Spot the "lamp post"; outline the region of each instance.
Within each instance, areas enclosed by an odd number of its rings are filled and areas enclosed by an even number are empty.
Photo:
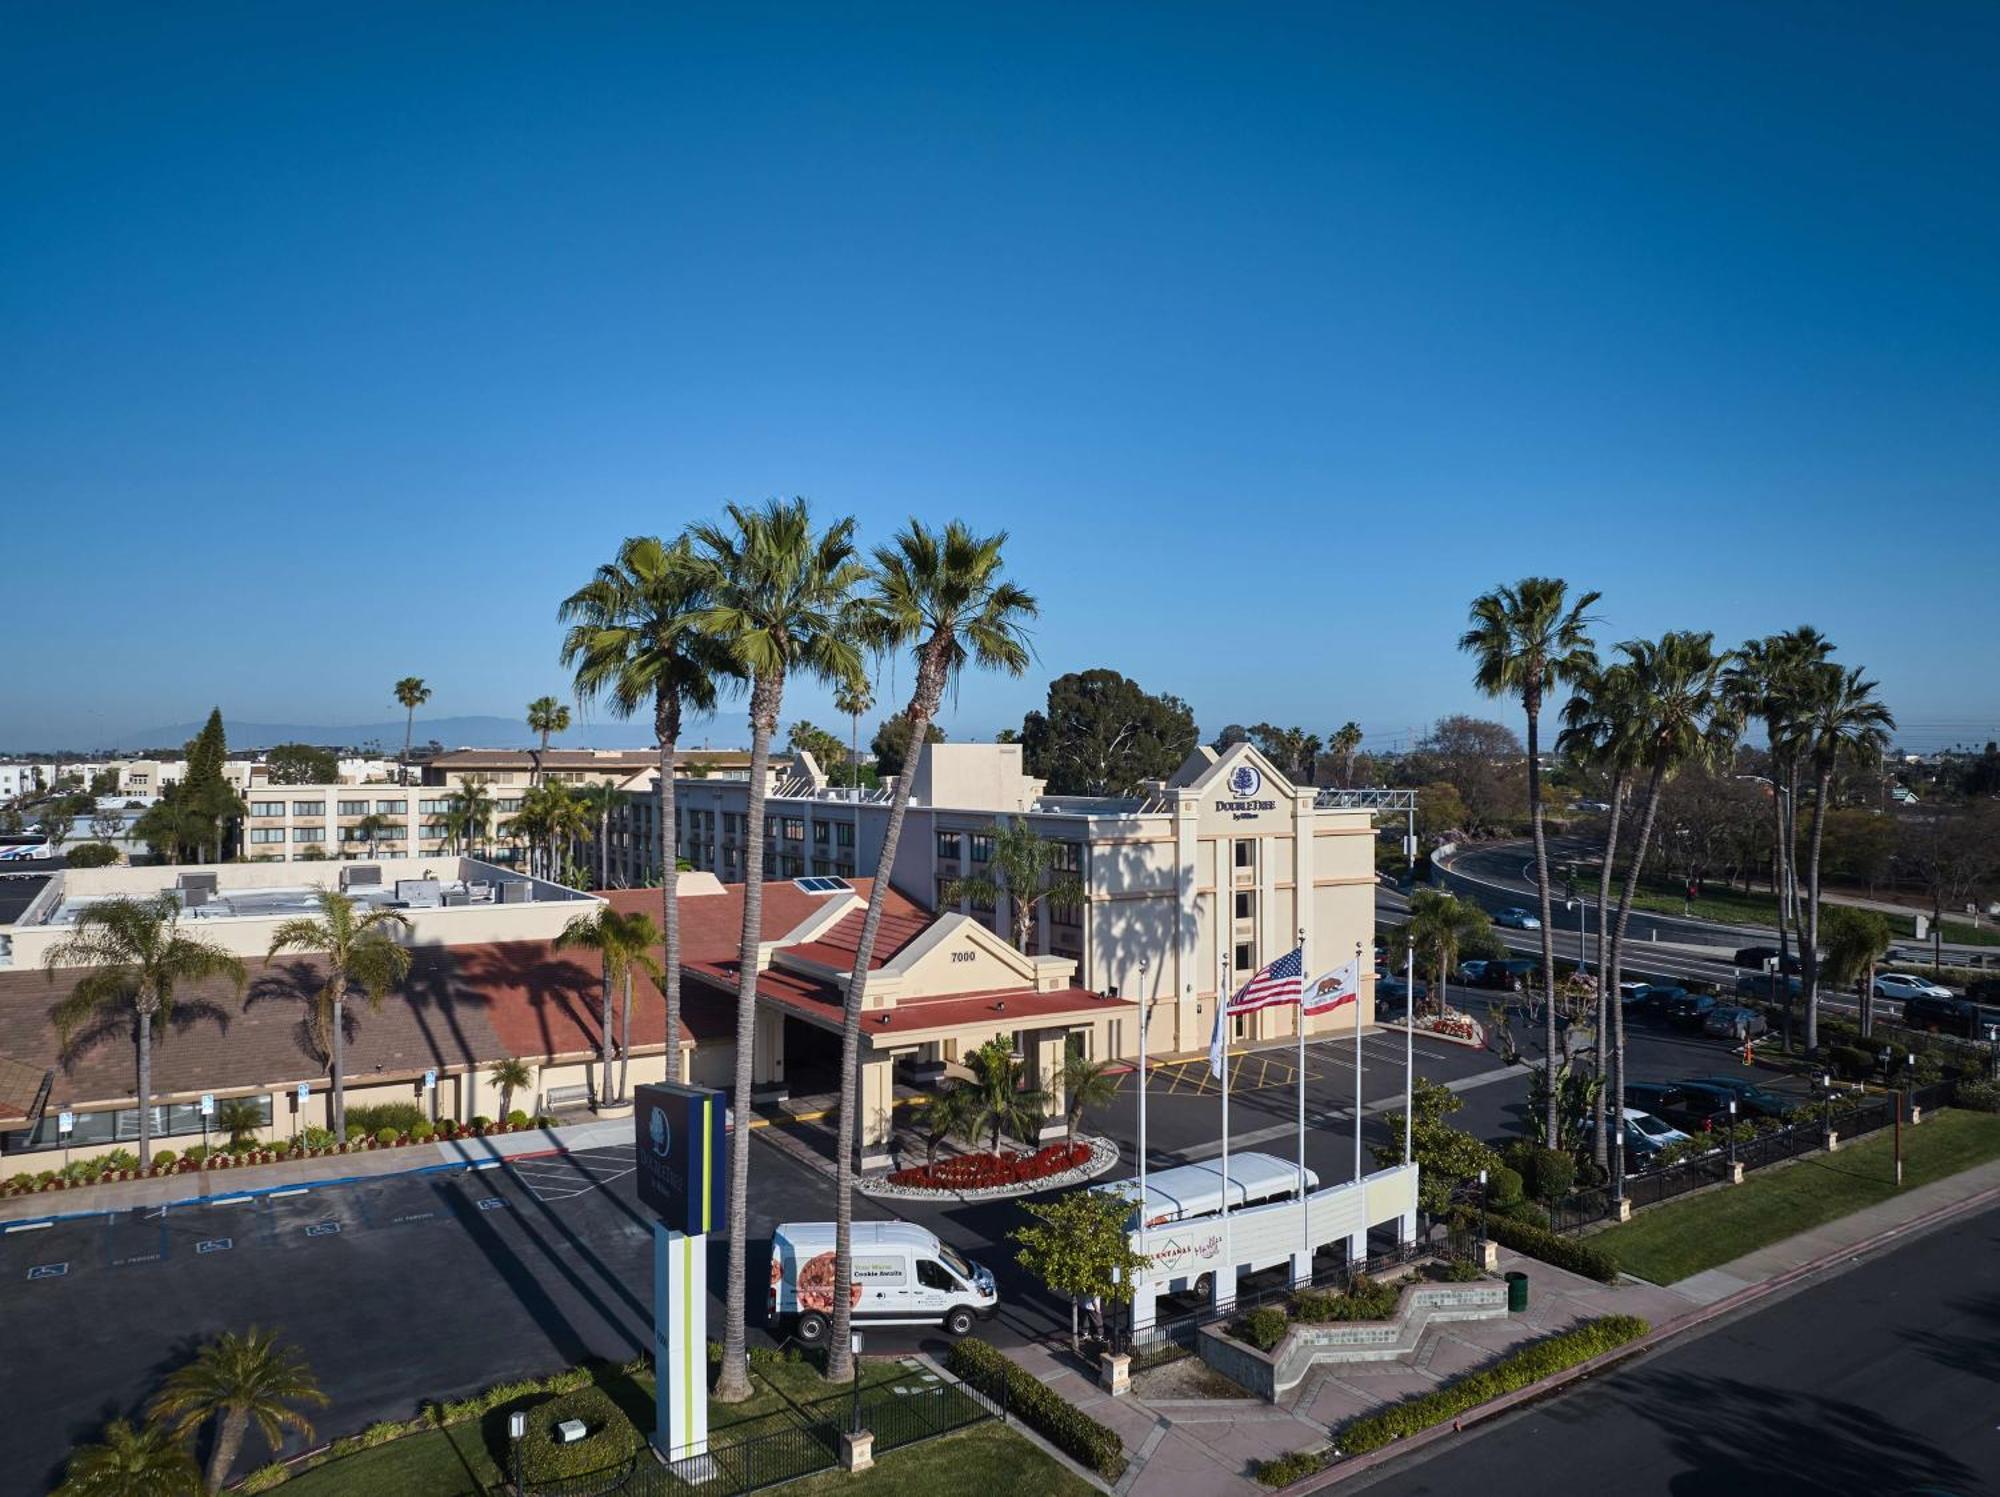
[[[1829,1073],[1822,1072],[1819,1078],[1823,1101],[1823,1146],[1831,1136],[1831,1077]]]
[[[1729,1122],[1728,1129],[1728,1160],[1732,1180],[1734,1179],[1736,1160],[1736,1121],[1738,1110],[1737,1098],[1731,1097],[1728,1101]]]
[[[1478,1177],[1480,1188],[1480,1239],[1482,1243],[1488,1238],[1488,1171],[1483,1168],[1479,1172]]]
[[[851,1362],[853,1370],[852,1395],[851,1432],[858,1435],[861,1430],[861,1358],[864,1342],[863,1332],[854,1329],[850,1337]]]
[[[522,1477],[520,1443],[525,1434],[527,1417],[525,1411],[513,1411],[508,1418],[509,1448],[514,1487],[517,1494],[522,1491]]]
[[[1588,903],[1578,898],[1571,898],[1565,901],[1565,909],[1577,912],[1579,923],[1579,943],[1577,969],[1579,973],[1588,973],[1588,930],[1587,925]]]

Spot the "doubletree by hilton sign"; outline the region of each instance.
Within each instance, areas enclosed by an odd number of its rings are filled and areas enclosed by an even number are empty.
[[[718,1233],[728,1230],[726,1103],[723,1093],[687,1086],[664,1083],[636,1087],[635,1114],[638,1193],[643,1204],[651,1208],[670,1231],[689,1234]]]
[[[1240,763],[1228,773],[1226,787],[1230,798],[1217,800],[1214,804],[1216,812],[1228,814],[1235,820],[1249,820],[1259,813],[1277,810],[1277,800],[1257,798],[1264,787],[1261,772],[1248,763]]]

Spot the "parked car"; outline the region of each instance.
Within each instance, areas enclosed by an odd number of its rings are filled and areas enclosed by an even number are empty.
[[[1519,982],[1503,962],[1475,959],[1460,963],[1458,974],[1461,981],[1469,987],[1510,991],[1518,989]]]
[[[1785,994],[1796,998],[1802,991],[1802,980],[1796,976],[1787,976],[1780,979],[1776,974],[1761,972],[1747,972],[1739,975],[1735,985],[1736,996],[1776,1001]]]
[[[1641,1018],[1658,1021],[1666,1017],[1670,1006],[1689,995],[1687,989],[1677,984],[1665,983],[1621,983],[1621,1001],[1628,1021]]]
[[[1539,930],[1542,926],[1538,916],[1528,910],[1518,907],[1509,907],[1496,912],[1491,918],[1493,924],[1506,928],[1524,930]]]
[[[1728,1111],[1727,1098],[1719,1092],[1699,1087],[1685,1087],[1677,1083],[1630,1083],[1624,1089],[1626,1107],[1640,1109],[1664,1120],[1692,1136],[1712,1130],[1719,1115],[1726,1125]]]
[[[1627,1159],[1643,1166],[1650,1163],[1653,1157],[1670,1145],[1688,1141],[1691,1136],[1653,1114],[1636,1108],[1626,1107],[1621,1109],[1621,1119],[1624,1132],[1624,1146]]]
[[[1402,1016],[1409,1012],[1411,987],[1402,977],[1383,977],[1378,979],[1375,991],[1377,1012],[1385,1016]],[[1429,996],[1428,982],[1420,978],[1413,984],[1417,1003],[1427,1002]]]
[[[1921,996],[1906,1000],[1902,1023],[1910,1028],[1980,1040],[1986,1039],[1990,1028],[2000,1027],[2000,1007],[1984,1005],[1968,999]]]
[[[1760,1010],[1736,1005],[1718,1005],[1711,1010],[1703,1021],[1703,1031],[1707,1034],[1729,1040],[1734,1044],[1740,1044],[1767,1033],[1769,1029],[1768,1021]]]
[[[1780,956],[1779,949],[1769,946],[1753,946],[1736,950],[1733,964],[1740,968],[1753,968],[1762,970],[1767,962]],[[1799,974],[1803,970],[1801,957],[1787,952],[1783,957],[1782,970],[1789,974]]]
[[[900,1221],[865,1221],[852,1224],[857,1288],[853,1317],[857,1324],[928,1326],[941,1325],[953,1337],[968,1335],[980,1320],[992,1318],[999,1306],[994,1277],[986,1267],[966,1259],[922,1226]],[[835,1223],[827,1222],[779,1224],[773,1236],[766,1319],[770,1324],[787,1326],[802,1344],[823,1346],[830,1323]]]
[[[1663,1021],[1675,1028],[1698,1031],[1702,1029],[1710,1013],[1716,1006],[1717,1000],[1712,994],[1684,992],[1678,996],[1665,1001],[1661,1010]]]
[[[1706,1089],[1727,1099],[1732,1096],[1738,1101],[1739,1115],[1771,1117],[1782,1121],[1791,1119],[1805,1104],[1801,1099],[1771,1090],[1758,1083],[1739,1076],[1708,1075],[1677,1083],[1685,1090]]]
[[[1874,998],[1904,1001],[1918,997],[1948,999],[1956,996],[1947,988],[1916,975],[1905,973],[1881,973],[1874,979],[1871,990]]]

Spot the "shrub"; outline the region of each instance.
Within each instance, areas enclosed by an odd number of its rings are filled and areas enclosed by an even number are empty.
[[[957,1191],[1027,1183],[1082,1166],[1092,1157],[1088,1145],[1064,1142],[1050,1145],[1032,1152],[974,1153],[939,1161],[936,1165],[915,1167],[895,1172],[889,1178],[892,1184]]]
[[[402,1131],[394,1127],[384,1127],[375,1133],[375,1140],[378,1145],[385,1147],[395,1146],[402,1141]]]
[[[1962,1081],[1957,1085],[1955,1101],[1958,1106],[1972,1110],[1987,1112],[2000,1112],[2000,1083],[1989,1081]]]
[[[523,1477],[530,1482],[548,1482],[605,1471],[631,1459],[639,1451],[640,1437],[630,1420],[606,1392],[589,1382],[589,1373],[584,1372],[584,1385],[561,1394],[528,1410],[527,1429],[518,1446]],[[554,1434],[554,1425],[568,1419],[580,1419],[589,1431],[583,1440],[560,1444]]]
[[[393,1128],[399,1133],[408,1131],[427,1120],[422,1108],[412,1102],[394,1102],[351,1106],[346,1109],[349,1138],[379,1133],[386,1128]]]
[[[1276,1306],[1263,1306],[1248,1312],[1233,1325],[1232,1332],[1237,1338],[1264,1352],[1270,1352],[1285,1336],[1288,1326],[1288,1319],[1283,1309]]]
[[[1487,1188],[1489,1208],[1504,1211],[1524,1198],[1524,1176],[1518,1171],[1504,1164],[1490,1168]]]
[[[1294,1314],[1299,1321],[1312,1323],[1382,1320],[1393,1315],[1401,1292],[1397,1287],[1370,1279],[1365,1275],[1357,1275],[1346,1292],[1302,1291],[1293,1298]]]
[[[1605,1283],[1614,1283],[1620,1272],[1614,1257],[1601,1249],[1559,1235],[1528,1223],[1505,1217],[1491,1217],[1488,1224],[1488,1235],[1495,1241],[1519,1253]]]
[[[34,1191],[38,1184],[36,1176],[24,1172],[16,1174],[9,1179],[8,1184],[9,1190],[14,1193],[26,1193]]]
[[[1828,1056],[1830,1067],[1843,1079],[1854,1080],[1865,1079],[1876,1071],[1875,1055],[1859,1046],[1835,1045],[1830,1051]]]
[[[323,1149],[332,1147],[335,1142],[335,1136],[331,1130],[323,1127],[308,1125],[302,1131],[302,1142],[307,1149]]]
[[[1350,1422],[1339,1432],[1338,1447],[1348,1455],[1367,1453],[1446,1421],[1480,1405],[1634,1341],[1648,1332],[1647,1322],[1636,1317],[1617,1315],[1590,1321],[1563,1333],[1533,1342],[1488,1367],[1424,1395]]]
[[[105,1167],[110,1170],[129,1171],[139,1168],[139,1161],[134,1151],[121,1147],[115,1149],[104,1157]]]
[[[1525,1197],[1509,1204],[1504,1213],[1511,1220],[1541,1229],[1548,1229],[1550,1216],[1546,1207]]]
[[[1292,1452],[1270,1460],[1253,1462],[1252,1475],[1263,1484],[1274,1487],[1286,1486],[1324,1469],[1332,1452],[1326,1448],[1321,1450]]]
[[[1127,1460],[1122,1444],[1113,1429],[1089,1417],[1054,1390],[983,1341],[971,1336],[953,1344],[947,1362],[952,1373],[988,1389],[997,1381],[1005,1383],[1008,1409],[1065,1453],[1114,1483],[1125,1471]]]
[[[476,1132],[483,1132],[492,1126],[492,1119],[482,1115],[476,1114],[471,1120],[470,1127]]]
[[[240,1493],[254,1495],[270,1491],[283,1484],[291,1477],[292,1471],[284,1462],[274,1460],[252,1472],[240,1482],[235,1490]]]
[[[524,1110],[516,1109],[509,1112],[506,1116],[506,1122],[511,1128],[523,1129],[529,1126],[530,1120],[529,1116]]]
[[[424,1143],[433,1141],[436,1131],[429,1123],[424,1123],[409,1131],[409,1140],[414,1143]]]
[[[1548,1205],[1565,1198],[1575,1186],[1577,1169],[1573,1159],[1568,1154],[1542,1147],[1524,1138],[1511,1144],[1503,1153],[1509,1167],[1518,1172],[1522,1180],[1524,1192],[1529,1199]]]
[[[1445,1282],[1462,1283],[1479,1281],[1485,1278],[1485,1273],[1477,1263],[1470,1259],[1460,1258],[1450,1260],[1441,1266],[1439,1275]]]
[[[68,868],[95,868],[117,865],[121,860],[121,855],[111,844],[99,841],[78,843],[68,848],[65,854]]]

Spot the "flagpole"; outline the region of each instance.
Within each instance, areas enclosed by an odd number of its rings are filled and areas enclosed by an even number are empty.
[[[1230,1210],[1229,1137],[1229,1038],[1227,1012],[1231,995],[1229,979],[1229,956],[1226,940],[1219,956],[1216,1026],[1220,1038],[1221,1060],[1221,1132],[1222,1214],[1225,1264],[1231,1268],[1231,1301],[1234,1296],[1233,1233]],[[1221,1309],[1219,1294],[1215,1300],[1215,1308]],[[1215,1287],[1220,1288],[1219,1273]]]
[[[1362,1179],[1362,1151],[1363,1067],[1361,1010],[1359,1002],[1357,975],[1356,991],[1354,1001],[1355,1020],[1354,1031],[1354,1057],[1356,1073],[1354,1132],[1354,1180],[1358,1182]],[[1359,973],[1363,945],[1357,940],[1355,951],[1355,972]]]
[[[1138,1145],[1139,1221],[1140,1245],[1143,1253],[1144,1238],[1148,1217],[1147,1190],[1147,1116],[1148,1058],[1147,1035],[1151,1008],[1147,987],[1147,961],[1142,955],[1139,966],[1139,999],[1141,1006],[1139,1046]]]
[[[1406,944],[1406,1073],[1404,1119],[1403,1164],[1407,1165],[1412,1162],[1413,1134],[1413,1042],[1414,1020],[1414,944],[1412,940]]]
[[[1306,1179],[1305,1026],[1306,1015],[1304,985],[1311,972],[1310,964],[1305,959],[1306,933],[1302,927],[1298,933],[1301,979],[1300,996],[1295,1010],[1297,1039],[1297,1131],[1298,1139],[1297,1192],[1301,1213],[1305,1277],[1307,1282],[1311,1282],[1313,1251]]]

